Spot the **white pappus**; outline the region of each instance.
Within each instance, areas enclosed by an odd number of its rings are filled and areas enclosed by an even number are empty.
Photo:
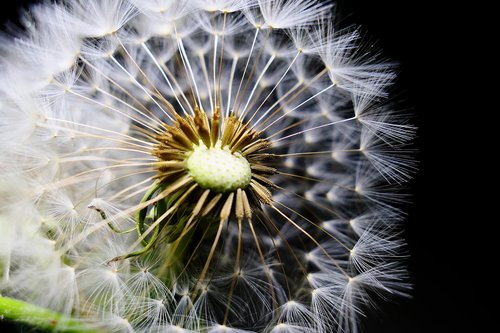
[[[360,319],[381,298],[406,294],[409,288],[404,263],[404,244],[400,236],[403,214],[398,206],[406,199],[401,190],[416,168],[409,149],[416,128],[388,102],[390,88],[395,77],[393,65],[360,43],[362,34],[354,27],[339,29],[332,2],[309,0],[60,0],[35,4],[25,16],[23,32],[0,35],[0,172],[0,291],[2,295],[26,301],[82,320],[94,327],[110,332],[359,332]]]

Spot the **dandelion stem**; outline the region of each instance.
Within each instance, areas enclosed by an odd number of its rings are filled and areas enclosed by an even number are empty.
[[[0,318],[4,318],[10,320],[24,323],[42,330],[48,332],[73,333],[102,333],[102,331],[89,327],[84,323],[76,319],[68,317],[54,311],[15,299],[0,296]]]

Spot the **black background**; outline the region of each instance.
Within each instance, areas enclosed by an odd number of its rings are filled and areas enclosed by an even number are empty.
[[[477,237],[473,228],[466,229],[466,225],[479,216],[471,215],[470,196],[478,195],[468,189],[467,173],[472,173],[471,166],[467,164],[467,155],[473,153],[465,149],[472,123],[464,129],[464,120],[466,108],[468,77],[461,74],[468,71],[460,69],[467,64],[460,61],[463,49],[457,42],[466,28],[466,22],[459,22],[452,6],[444,2],[401,0],[338,0],[343,25],[356,22],[384,51],[384,55],[399,62],[399,85],[407,102],[415,116],[414,121],[419,128],[416,145],[418,149],[419,171],[412,183],[413,203],[407,210],[409,214],[406,235],[411,255],[410,267],[414,289],[412,298],[400,300],[396,303],[381,304],[381,310],[367,318],[363,333],[387,333],[406,332],[411,333],[484,332],[478,325],[482,319],[479,310],[478,292],[480,288],[481,266],[471,255],[478,248],[473,246]],[[35,1],[23,0],[0,3],[1,21],[15,20],[18,14],[17,7]],[[14,332],[14,328],[0,321],[0,332]]]

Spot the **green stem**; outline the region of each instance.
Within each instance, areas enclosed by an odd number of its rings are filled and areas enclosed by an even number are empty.
[[[11,298],[0,296],[0,318],[23,323],[47,332],[74,333],[102,333],[102,331],[89,327],[84,323],[76,319],[71,318],[59,313],[35,305]]]

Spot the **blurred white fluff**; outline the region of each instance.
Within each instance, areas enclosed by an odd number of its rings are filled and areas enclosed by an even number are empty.
[[[110,332],[358,332],[359,318],[374,305],[373,296],[404,295],[408,287],[402,258],[405,249],[399,237],[402,214],[396,206],[406,198],[398,190],[416,168],[407,147],[416,129],[385,100],[394,77],[391,64],[379,61],[379,55],[364,52],[357,29],[337,29],[332,3],[312,0],[141,0],[67,0],[33,6],[23,34],[0,36],[0,140],[3,149],[0,158],[0,292],[83,319]],[[134,228],[134,214],[141,198],[154,179],[153,137],[174,120],[164,111],[167,100],[181,117],[192,112],[194,100],[210,115],[218,101],[226,117],[231,110],[270,140],[274,167],[279,171],[274,177],[273,202],[249,225],[243,226],[241,241],[234,223],[229,223],[219,257],[203,280],[201,294],[189,295],[203,267],[195,258],[182,273],[172,277],[162,266],[166,253],[158,251],[110,264],[112,258],[140,248],[135,233],[122,234],[112,231]],[[241,263],[235,259],[238,242],[242,241]]]

